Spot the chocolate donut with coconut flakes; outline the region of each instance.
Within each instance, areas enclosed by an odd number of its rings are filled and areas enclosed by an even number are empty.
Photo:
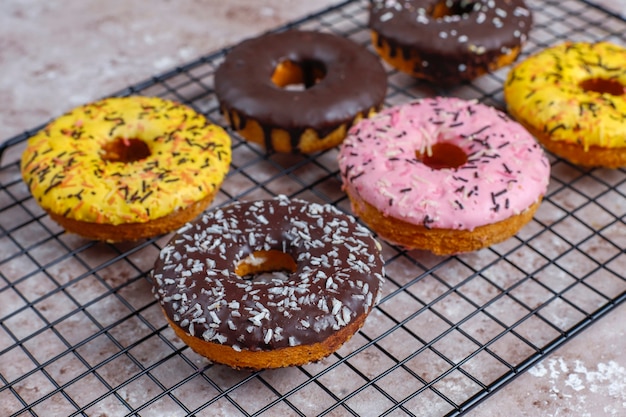
[[[522,0],[372,0],[369,21],[374,46],[379,55],[392,66],[415,77],[443,85],[454,84],[474,79],[479,76],[507,65],[515,61],[532,25],[532,14]]]
[[[195,351],[213,361],[236,368],[261,369],[300,365],[326,357],[335,351],[359,329],[377,301],[383,277],[383,265],[379,245],[367,230],[351,217],[330,206],[289,199],[282,196],[276,199],[237,203],[209,212],[182,228],[162,250],[153,270],[154,291],[171,326],[179,337]]]

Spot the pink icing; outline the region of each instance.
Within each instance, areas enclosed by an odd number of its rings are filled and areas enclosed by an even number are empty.
[[[495,223],[522,212],[538,200],[546,191],[549,180],[550,166],[542,148],[524,128],[496,109],[473,101],[441,97],[423,99],[383,110],[375,116],[361,121],[351,128],[340,149],[339,166],[345,190],[353,195],[358,195],[385,215],[430,228],[473,230],[477,226]],[[432,169],[417,159],[416,153],[428,152],[432,144],[445,140],[461,148],[468,157],[467,163],[455,168]]]

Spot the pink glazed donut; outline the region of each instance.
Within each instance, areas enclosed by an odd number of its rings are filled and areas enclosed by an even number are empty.
[[[542,148],[524,128],[496,109],[473,101],[440,97],[422,99],[384,110],[372,118],[360,122],[351,129],[340,150],[338,160],[344,189],[352,204],[353,211],[384,240],[411,249],[424,249],[440,255],[478,250],[511,237],[531,219],[546,192],[550,174],[550,166]]]

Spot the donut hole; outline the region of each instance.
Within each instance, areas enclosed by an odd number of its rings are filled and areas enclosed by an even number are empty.
[[[283,60],[275,68],[271,78],[272,82],[280,88],[293,91],[302,91],[312,87],[321,81],[326,75],[326,67],[322,62],[314,60],[292,61],[294,60]]]
[[[137,161],[143,160],[151,155],[148,145],[142,140],[134,138],[117,138],[106,143],[102,148],[103,152],[102,159],[106,161],[113,162],[131,163]]]
[[[583,81],[578,85],[584,90],[603,94],[605,93],[616,96],[624,95],[626,92],[626,88],[623,84],[618,81],[613,79],[595,78],[591,78]]]
[[[418,159],[425,165],[435,170],[444,169],[455,169],[465,164],[468,159],[467,154],[457,145],[447,142],[438,142],[431,147],[431,151],[429,154],[417,152],[416,155]]]
[[[443,18],[447,16],[451,16],[468,14],[473,11],[475,6],[476,2],[475,0],[441,0],[436,3],[429,12],[430,16],[436,19]]]
[[[236,265],[235,272],[238,276],[244,279],[260,282],[265,282],[277,279],[287,279],[289,274],[293,273],[297,270],[297,265],[294,259],[291,255],[278,250],[264,250],[260,251],[255,251],[243,259]]]

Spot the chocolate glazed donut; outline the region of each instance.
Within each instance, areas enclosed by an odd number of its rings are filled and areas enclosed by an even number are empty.
[[[225,118],[230,125],[246,139],[264,145],[267,150],[308,153],[336,146],[342,141],[348,128],[357,120],[366,116],[380,108],[385,97],[387,84],[386,73],[376,55],[350,40],[332,34],[307,31],[289,31],[270,34],[247,40],[233,48],[215,74],[215,91]],[[300,89],[293,89],[293,85],[299,85]]]
[[[377,301],[383,279],[383,262],[378,244],[367,229],[333,206],[309,203],[280,196],[276,199],[236,203],[207,213],[181,229],[161,252],[153,271],[154,291],[172,328],[180,338],[198,353],[212,360],[235,368],[262,369],[305,364],[327,356],[337,349],[359,329]]]
[[[532,25],[532,15],[523,0],[372,0],[369,21],[375,49],[384,60],[399,70],[416,77],[425,79],[440,85],[451,84],[473,79],[485,73],[509,64],[516,59]]]

